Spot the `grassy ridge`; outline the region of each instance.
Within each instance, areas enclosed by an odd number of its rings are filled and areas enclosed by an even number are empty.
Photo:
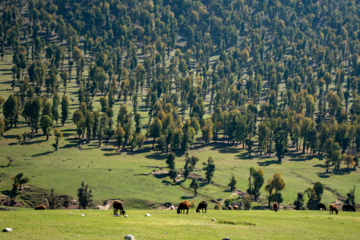
[[[67,214],[71,211],[58,210],[52,211],[42,211],[26,210],[1,212],[0,223],[1,228],[10,227],[14,228],[12,233],[1,233],[1,239],[18,239],[25,236],[28,239],[121,239],[128,234],[134,235],[137,240],[146,239],[191,239],[195,240],[208,239],[221,239],[225,238],[236,239],[358,239],[358,229],[360,225],[360,213],[341,212],[337,215],[329,215],[329,212],[309,211],[280,211],[276,213],[272,211],[219,211],[211,210],[206,214],[198,214],[192,209],[188,215],[177,215],[175,211],[143,211],[139,210],[127,211],[129,218],[117,217],[112,217],[112,210],[86,210],[72,211],[72,215]],[[218,223],[222,221],[237,224],[230,224]],[[152,217],[145,217],[145,213],[150,213]],[[217,221],[210,221],[213,217]],[[85,217],[80,216],[84,213]]]

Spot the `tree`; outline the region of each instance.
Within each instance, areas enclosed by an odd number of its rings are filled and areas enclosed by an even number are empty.
[[[55,93],[53,98],[53,102],[51,110],[51,114],[53,118],[56,122],[56,124],[58,123],[59,115],[58,111],[58,107],[60,103],[60,99],[57,93]]]
[[[12,128],[12,124],[16,124],[15,125],[16,128],[17,118],[18,120],[19,107],[18,98],[14,95],[10,95],[3,105],[3,112],[5,119],[9,122],[10,126],[10,128]]]
[[[170,169],[175,169],[175,154],[173,153],[169,153],[168,155],[167,153],[166,159],[166,163]]]
[[[196,178],[193,178],[191,183],[190,184],[190,188],[194,189],[195,196],[197,196],[197,190],[200,186],[199,183]]]
[[[5,130],[5,123],[4,119],[1,118],[0,121],[0,137],[4,135],[3,134]]]
[[[117,144],[119,150],[120,148],[123,143],[124,138],[125,134],[125,132],[122,127],[118,127],[115,131],[116,144]]]
[[[352,204],[356,209],[355,194],[355,185],[354,188],[352,190],[351,189],[349,193],[347,193],[347,199],[345,200],[345,204]]]
[[[301,192],[300,191],[297,195],[297,199],[295,200],[293,204],[295,205],[295,209],[298,210],[303,210],[305,209],[303,205],[304,205],[304,194]]]
[[[252,147],[254,143],[251,139],[252,138],[247,138],[245,141],[246,146],[247,144],[249,157],[251,157],[251,155]]]
[[[282,159],[285,154],[288,151],[286,147],[287,137],[287,133],[283,130],[279,130],[275,135],[275,144],[276,156],[278,157],[278,161],[281,162]]]
[[[153,147],[151,148],[154,148],[155,141],[157,137],[160,137],[162,126],[162,125],[161,121],[157,118],[155,118],[150,126],[150,136],[153,137]]]
[[[30,108],[30,115],[29,117],[31,129],[32,129],[32,134],[34,130],[37,132],[38,132],[40,118],[41,112],[42,102],[40,97],[36,97],[31,103]]]
[[[270,204],[272,200],[278,203],[281,203],[283,200],[280,191],[284,190],[286,187],[286,185],[280,173],[276,173],[269,179],[268,179],[266,187],[265,185],[265,190],[269,193],[268,197],[269,203],[268,207],[270,208]],[[274,194],[272,193],[275,192]]]
[[[45,136],[46,136],[46,140],[50,139],[49,138],[50,133],[51,131],[52,121],[51,117],[47,116],[49,115],[46,115],[42,116],[42,117],[40,121],[40,125],[42,129],[44,137]]]
[[[308,194],[308,198],[307,207],[309,210],[316,210],[318,207],[318,205],[321,201],[322,196],[324,189],[323,185],[319,182],[316,182],[313,187],[310,187],[304,192]]]
[[[351,165],[352,168],[355,164],[354,157],[353,155],[344,153],[342,156],[342,160],[347,166],[348,171]]]
[[[17,186],[19,186],[19,190],[23,189],[22,188],[22,186],[21,188],[22,184],[25,184],[29,182],[30,180],[30,178],[26,177],[25,178],[23,173],[20,173],[15,176],[10,177],[13,179],[15,185],[16,182]]]
[[[141,134],[137,135],[136,135],[135,139],[136,145],[138,148],[139,151],[142,147],[146,139],[146,136],[145,136]]]
[[[246,210],[250,210],[252,201],[251,198],[252,197],[248,194],[245,194],[244,197],[243,202],[245,211]]]
[[[207,163],[203,162],[203,166],[204,165],[206,166],[202,169],[205,171],[206,178],[208,182],[208,185],[212,179],[214,175],[215,169],[214,159],[211,157],[209,157]]]
[[[57,128],[54,128],[55,144],[53,144],[53,146],[55,149],[55,151],[57,151],[60,139],[63,137],[63,133]]]
[[[202,130],[201,128],[203,138],[206,144],[209,144],[213,137],[213,124],[211,120],[212,119],[208,119],[206,122],[206,123],[202,128]]]
[[[228,185],[230,188],[230,189],[232,193],[236,188],[237,181],[233,174],[232,173],[232,178],[231,176],[230,181]]]
[[[256,171],[253,167],[250,168],[249,185],[249,189],[246,191],[251,195],[249,196],[253,195],[255,200],[256,201],[260,195],[261,195],[260,190],[264,182],[263,172],[261,168],[260,169]]]
[[[63,127],[68,117],[69,113],[69,103],[68,99],[66,95],[65,94],[62,98],[61,106],[62,112],[61,120]]]
[[[332,151],[330,155],[331,162],[334,164],[335,172],[336,172],[340,169],[340,165],[342,160],[342,155],[340,150],[334,150],[336,151]]]
[[[173,169],[170,169],[169,174],[168,172],[169,177],[173,180],[174,183],[178,174],[177,170]]]
[[[85,185],[84,181],[82,181],[81,186],[78,190],[77,196],[78,196],[79,205],[85,209],[90,206],[91,206],[92,202],[92,197],[93,197],[91,189],[88,189],[88,185],[87,184]]]

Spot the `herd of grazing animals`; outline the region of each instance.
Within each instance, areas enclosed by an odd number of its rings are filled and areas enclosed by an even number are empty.
[[[118,210],[121,216],[121,214],[125,215],[125,212],[122,201],[116,200],[113,203],[114,215],[117,215]],[[184,201],[179,204],[179,205],[177,209],[177,214],[181,213],[185,214],[185,210],[187,210],[186,214],[188,214],[191,205],[189,201]],[[196,211],[199,214],[202,209],[202,213],[207,210],[207,201],[203,201],[198,204]],[[351,211],[355,212],[356,208],[351,204],[345,204],[341,207],[343,211]],[[337,215],[338,213],[338,208],[333,204],[329,205],[331,215],[334,211]],[[318,205],[318,209],[326,211],[326,207],[324,203],[319,203]],[[46,210],[46,206],[42,205],[39,205],[34,208],[34,210]],[[276,201],[273,204],[273,209],[276,213],[279,209],[279,205]],[[235,206],[229,206],[228,210],[238,210],[238,205],[233,205]],[[176,208],[173,206],[171,206],[170,210],[174,210]]]

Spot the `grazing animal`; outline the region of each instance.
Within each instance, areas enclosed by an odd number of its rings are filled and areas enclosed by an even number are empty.
[[[329,208],[330,208],[330,215],[331,213],[332,215],[335,210],[336,214],[338,214],[338,210],[336,206],[333,204],[331,204]]]
[[[117,200],[116,199],[113,203],[114,213],[115,216],[119,210],[121,216],[121,214],[125,215],[125,211],[123,207],[123,203],[121,201]]]
[[[279,207],[278,203],[274,202],[273,204],[273,208],[275,212],[277,212],[279,208]]]
[[[356,211],[355,207],[351,204],[346,204],[342,206],[343,211],[351,211],[355,212]]]
[[[233,209],[232,206],[229,206],[229,210],[232,210]]]
[[[198,213],[200,213],[200,209],[201,209],[203,213],[204,209],[206,214],[207,206],[207,202],[205,201],[203,201],[199,203],[197,208],[196,211]]]
[[[185,210],[187,210],[187,213],[186,214],[188,214],[190,207],[191,206],[189,201],[184,201],[180,203],[177,210],[177,214],[180,214],[181,210],[184,215],[185,213]]]
[[[35,207],[34,210],[46,210],[46,206],[42,205],[39,205]]]
[[[175,206],[172,205],[169,209],[171,210],[175,210]]]
[[[233,208],[234,210],[238,210],[238,205],[234,205]]]
[[[318,209],[320,210],[324,209],[322,210],[326,211],[326,207],[325,204],[321,203],[318,204]]]

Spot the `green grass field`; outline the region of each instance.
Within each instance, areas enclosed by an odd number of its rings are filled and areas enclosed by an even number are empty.
[[[238,239],[358,239],[358,230],[360,226],[360,213],[341,212],[337,215],[330,215],[328,211],[281,211],[277,212],[269,211],[220,211],[210,210],[205,214],[197,214],[194,209],[190,209],[189,215],[179,215],[174,211],[149,210],[151,211],[135,210],[127,211],[129,218],[119,217],[112,217],[112,210],[86,210],[72,211],[68,210],[40,211],[29,210],[3,211],[0,216],[0,229],[7,227],[13,228],[13,232],[1,233],[1,239],[123,239],[125,235],[132,234],[137,240],[182,239],[196,240],[207,239],[222,239],[226,237],[233,240]],[[145,213],[150,213],[152,217],[145,217]],[[217,221],[211,221],[214,217]],[[87,215],[82,218],[82,214]]]

